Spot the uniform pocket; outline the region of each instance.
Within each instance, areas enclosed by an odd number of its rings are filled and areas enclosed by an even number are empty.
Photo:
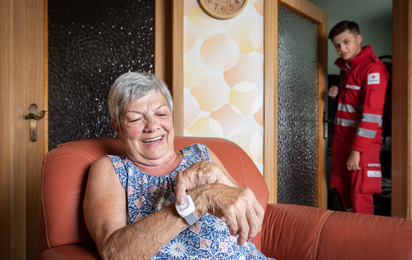
[[[363,166],[361,170],[362,172],[363,180],[361,193],[368,194],[382,193],[381,192],[382,172],[380,163],[370,163],[363,165]]]

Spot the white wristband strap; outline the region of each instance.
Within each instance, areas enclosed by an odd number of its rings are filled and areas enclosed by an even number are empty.
[[[178,213],[182,218],[184,218],[189,225],[193,225],[194,223],[198,221],[198,219],[196,215],[194,213],[195,209],[193,201],[190,195],[186,195],[186,198],[182,204],[179,204],[176,200],[175,206]]]
[[[195,212],[193,212],[188,215],[189,216],[184,217],[186,221],[189,225],[193,225],[195,223],[199,220],[195,214],[193,213]]]

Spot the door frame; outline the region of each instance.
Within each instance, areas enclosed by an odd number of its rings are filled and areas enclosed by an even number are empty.
[[[264,64],[264,119],[265,123],[264,132],[264,164],[263,175],[269,190],[269,203],[277,203],[277,197],[277,75],[277,15],[278,3],[284,5],[319,25],[319,41],[320,45],[319,52],[319,106],[320,110],[319,117],[319,162],[318,167],[319,171],[318,200],[318,207],[327,208],[326,160],[327,142],[323,138],[322,111],[327,111],[327,95],[321,94],[327,91],[327,27],[328,18],[326,13],[311,3],[305,0],[282,0],[276,1],[264,0],[265,23],[264,34],[264,51],[265,55]],[[155,53],[155,74],[162,78],[171,78],[166,73],[172,73],[171,79],[168,83],[171,88],[174,100],[174,124],[176,136],[183,135],[183,125],[184,115],[183,102],[184,98],[183,93],[183,62],[184,52],[183,48],[184,36],[184,0],[174,0],[172,4],[172,17],[168,18],[163,15],[168,5],[166,0],[157,0],[155,19],[156,28],[155,32],[156,44],[165,58],[163,59]],[[168,38],[163,32],[171,32],[171,55],[164,55],[165,51],[161,46],[168,46]],[[167,71],[163,64],[169,64],[172,68]]]
[[[282,5],[313,22],[318,25],[318,40],[319,44],[318,63],[318,76],[319,80],[318,85],[319,92],[318,108],[319,106],[318,123],[318,149],[319,153],[318,158],[318,180],[317,201],[318,207],[327,209],[327,139],[324,139],[324,132],[327,128],[323,123],[323,112],[328,110],[328,100],[327,91],[328,89],[327,74],[328,63],[327,65],[328,18],[328,14],[313,4],[306,0],[287,0],[269,1],[265,0],[265,4],[276,5],[272,8],[277,11],[268,13],[269,17],[274,16],[275,21],[270,24],[276,23],[273,31],[278,32],[278,4]],[[270,172],[275,172],[271,177],[265,177],[266,183],[272,183],[276,182],[276,190],[273,189],[272,201],[277,203],[277,126],[273,131],[271,125],[267,130],[265,125],[265,131],[268,131],[267,140],[271,140],[270,137],[274,138],[275,152],[274,157],[267,158],[264,165],[271,158],[275,158],[276,167],[270,168]],[[267,46],[275,46],[276,59],[274,59],[276,80],[272,83],[265,86],[265,92],[267,87],[274,90],[268,90],[274,93],[276,102],[276,106],[271,110],[271,107],[265,107],[265,111],[275,111],[273,115],[269,115],[268,121],[273,120],[276,125],[277,119],[277,90],[278,92],[277,77],[278,71],[277,64],[278,38],[276,33],[275,37],[276,39],[274,43]],[[276,132],[276,136],[270,136],[271,131]],[[270,15],[276,12],[276,16]],[[269,56],[268,62],[272,62],[270,58]],[[264,151],[270,154],[272,151]],[[274,103],[271,99],[266,104],[269,102]]]
[[[391,215],[394,217],[412,218],[412,72],[412,0],[393,0],[393,33],[392,56],[392,129],[392,164],[391,168],[392,182],[392,194],[391,199],[392,211]]]

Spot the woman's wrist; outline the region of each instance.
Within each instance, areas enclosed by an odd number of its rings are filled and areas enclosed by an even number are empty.
[[[203,187],[200,189],[199,189],[201,186],[199,186],[189,191],[187,191],[187,194],[191,196],[194,204],[195,206],[195,215],[199,218],[203,216],[206,213],[207,205],[205,205],[207,200],[205,199],[205,195],[203,191],[205,187]],[[202,186],[211,185],[209,184],[204,184]]]

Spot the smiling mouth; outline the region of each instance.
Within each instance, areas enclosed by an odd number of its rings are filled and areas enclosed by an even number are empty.
[[[163,139],[163,136],[162,136],[155,138],[151,139],[147,139],[142,141],[143,143],[148,144],[149,144],[159,141]]]

